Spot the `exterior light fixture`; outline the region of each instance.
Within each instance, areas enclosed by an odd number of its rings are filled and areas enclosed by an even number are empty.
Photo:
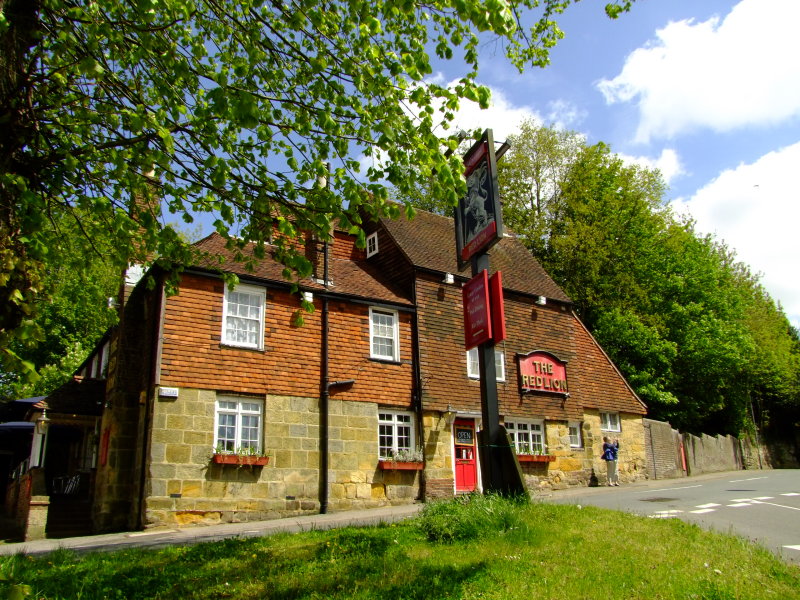
[[[45,435],[49,427],[50,421],[46,413],[46,409],[44,409],[41,416],[36,420],[35,425],[36,432],[41,435]]]
[[[454,282],[454,278],[453,274],[449,272],[445,274],[443,281],[443,283],[448,284],[453,284]]]
[[[456,415],[456,411],[452,408],[450,404],[448,404],[447,409],[443,414],[445,421],[448,426],[452,425],[455,419]]]

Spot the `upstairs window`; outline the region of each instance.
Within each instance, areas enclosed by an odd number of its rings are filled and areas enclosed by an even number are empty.
[[[367,236],[366,241],[366,253],[367,259],[374,255],[378,253],[378,234],[379,233],[375,232]]]
[[[467,351],[467,361],[468,377],[472,379],[480,379],[478,352],[478,348],[476,347]],[[495,349],[495,358],[496,380],[500,382],[505,381],[505,363],[504,352],[501,350]]]
[[[382,360],[399,361],[399,342],[398,315],[396,311],[387,310],[374,308],[370,308],[370,334],[371,358]]]
[[[543,421],[514,420],[505,422],[505,427],[511,438],[518,455],[545,454]]]
[[[257,349],[263,349],[264,311],[266,296],[266,290],[260,287],[243,285],[237,285],[232,292],[226,285],[223,310],[222,343],[228,345]]]
[[[215,431],[214,448],[216,452],[231,453],[243,452],[256,454],[261,452],[263,402],[253,399],[222,397],[217,399],[215,418]]]
[[[402,411],[379,411],[378,419],[379,427],[379,459],[384,460],[389,460],[393,458],[399,453],[412,453],[415,447],[414,440],[413,413]]]
[[[601,428],[602,431],[619,432],[621,431],[620,421],[618,413],[612,413],[600,412]]]

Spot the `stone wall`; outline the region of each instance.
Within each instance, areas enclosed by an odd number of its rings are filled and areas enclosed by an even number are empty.
[[[319,512],[320,506],[319,398],[266,396],[264,411],[264,447],[271,460],[267,466],[218,465],[212,461],[216,391],[181,388],[177,399],[160,399],[155,406],[151,436],[145,527],[181,526],[270,519]],[[378,404],[332,400],[329,405],[329,511],[347,510],[413,502],[419,496],[420,474],[413,471],[383,471],[378,468]]]
[[[732,436],[711,436],[704,434],[698,437],[690,434],[683,435],[687,466],[689,476],[705,473],[721,472],[742,469],[743,465],[738,439]]]
[[[603,441],[602,437],[606,435],[613,439],[619,439],[620,447],[618,462],[620,482],[632,482],[646,477],[646,460],[644,430],[641,416],[620,414],[621,432],[607,432],[601,430],[599,413],[595,411],[587,411],[582,425],[582,448],[570,448],[568,423],[559,421],[545,421],[547,453],[555,458],[551,463],[522,463],[523,470],[529,490],[534,491],[604,484],[606,480],[606,464],[601,458]]]

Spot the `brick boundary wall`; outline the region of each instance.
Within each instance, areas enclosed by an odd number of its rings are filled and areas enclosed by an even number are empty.
[[[662,422],[649,419],[642,419],[645,432],[645,447],[647,459],[647,478],[652,479],[680,478],[686,475],[681,457],[680,447],[681,441],[681,433],[672,428],[668,422]]]

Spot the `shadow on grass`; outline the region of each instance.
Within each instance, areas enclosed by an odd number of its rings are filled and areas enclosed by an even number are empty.
[[[408,548],[419,542],[401,532],[389,529],[348,529],[317,536],[235,539],[186,547],[165,548],[159,552],[132,550],[113,555],[103,554],[77,555],[64,549],[41,558],[18,556],[12,560],[17,581],[30,584],[36,598],[92,598],[126,599],[147,598],[171,599],[262,598],[299,599],[304,598],[397,598],[416,599],[458,596],[463,583],[483,572],[483,565],[454,566],[439,560],[422,561],[409,558]]]

